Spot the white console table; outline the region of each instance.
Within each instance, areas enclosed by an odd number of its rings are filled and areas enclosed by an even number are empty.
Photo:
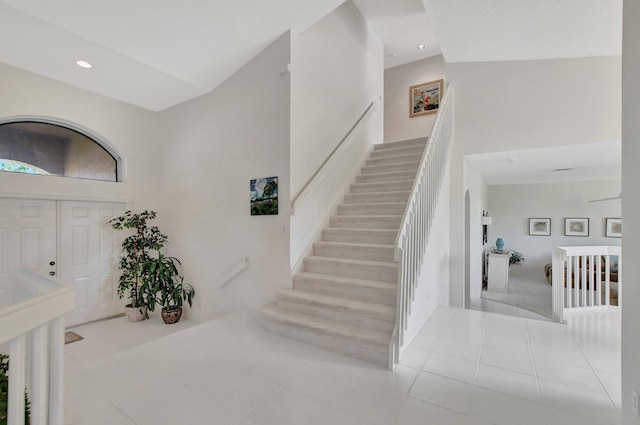
[[[510,254],[489,253],[488,278],[488,286],[487,290],[491,292],[495,292],[508,293],[508,282],[509,262]]]

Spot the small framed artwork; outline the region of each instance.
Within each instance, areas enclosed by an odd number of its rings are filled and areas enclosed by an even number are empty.
[[[250,179],[250,209],[251,215],[278,215],[278,177],[265,177],[267,178]]]
[[[576,236],[589,237],[589,218],[565,218],[565,236]]]
[[[621,218],[606,218],[606,228],[605,235],[606,237],[621,238],[622,236],[622,223]]]
[[[410,118],[425,115],[433,114],[437,112],[443,93],[443,79],[433,81],[416,85],[410,86]]]
[[[529,218],[529,235],[536,236],[551,236],[551,218]]]

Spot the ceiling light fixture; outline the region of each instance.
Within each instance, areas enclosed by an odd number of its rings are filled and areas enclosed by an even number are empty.
[[[418,44],[418,49],[421,50],[422,50],[427,46],[423,44],[419,45]]]
[[[77,62],[76,60],[76,64],[81,67],[87,69],[92,68],[92,66],[91,64],[87,62],[82,60],[78,60]]]

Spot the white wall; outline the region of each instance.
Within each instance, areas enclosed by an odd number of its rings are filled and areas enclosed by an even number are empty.
[[[588,203],[589,200],[613,196],[620,192],[621,182],[617,180],[600,181],[505,185],[489,186],[489,210],[495,222],[489,228],[489,246],[495,246],[495,241],[499,236],[505,240],[505,249],[512,249],[524,253],[525,263],[518,273],[544,276],[544,265],[551,262],[552,250],[558,246],[609,245],[619,246],[622,239],[605,237],[605,218],[621,218],[621,202],[615,201]],[[564,236],[564,218],[589,218],[589,237]],[[551,218],[551,236],[529,236],[529,218]]]
[[[113,183],[44,176],[36,176],[7,173],[0,173],[0,193],[37,197],[72,197],[84,199],[98,199],[126,201],[134,198],[143,205],[153,201],[148,187],[154,184],[159,175],[156,165],[159,151],[153,147],[157,142],[157,117],[155,113],[130,105],[0,63],[0,91],[2,98],[0,105],[0,122],[19,117],[46,118],[79,128],[107,143],[125,159],[123,183]]]
[[[453,149],[451,171],[451,244],[451,304],[461,307],[464,297],[464,196],[466,189],[464,175],[464,156],[468,154],[494,152],[550,146],[618,140],[620,136],[621,97],[620,80],[620,57],[598,57],[592,58],[505,62],[446,64],[446,77],[456,90],[455,144]],[[472,259],[480,256],[481,247],[474,247]],[[471,193],[472,197],[481,194]]]
[[[426,115],[410,118],[409,111],[410,98],[409,91],[410,86],[440,79],[445,79],[445,84],[447,83],[445,75],[445,63],[442,55],[432,57],[384,70],[384,99],[385,103],[384,132],[384,140],[388,142],[412,139],[429,136],[435,120],[436,114]]]
[[[640,214],[640,197],[638,193],[638,183],[640,179],[640,119],[640,78],[640,28],[637,24],[640,20],[640,2],[626,0],[623,4],[623,57],[622,106],[623,110],[622,121],[622,182],[624,197],[622,212],[625,219],[622,245],[623,249],[623,271],[625,281],[631,283],[624,288],[622,311],[622,423],[625,425],[640,424],[640,416],[632,411],[632,389],[640,393],[640,333],[637,328],[640,321],[640,309],[637,305],[640,301],[640,286],[637,281],[640,274],[640,226],[635,218]]]
[[[163,174],[161,189],[165,195],[162,200],[160,221],[165,232],[170,235],[172,253],[182,259],[186,279],[194,284],[199,292],[194,300],[193,317],[202,320],[246,306],[257,306],[274,299],[276,289],[290,284],[289,252],[289,178],[290,76],[286,69],[290,59],[290,37],[288,32],[212,92],[160,113],[162,136],[158,141],[167,153],[160,164]],[[249,179],[278,176],[279,214],[270,216],[250,216]],[[221,289],[217,287],[219,279],[246,257],[250,258],[250,267]]]
[[[384,78],[383,46],[381,41],[369,26],[352,1],[348,0],[330,14],[299,35],[292,38],[291,113],[291,195],[295,196],[343,138],[372,101],[382,99]],[[382,127],[383,107],[379,105],[377,115],[378,128],[371,135],[373,144],[383,142]]]

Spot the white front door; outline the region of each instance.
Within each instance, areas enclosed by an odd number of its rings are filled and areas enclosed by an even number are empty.
[[[59,250],[61,279],[74,285],[76,300],[75,309],[65,317],[66,326],[70,326],[119,314],[123,311],[123,301],[118,299],[117,292],[118,263],[123,232],[116,232],[107,224],[108,220],[122,214],[125,210],[125,205],[120,203],[81,202],[77,201],[60,201],[59,211],[60,219],[60,241]]]
[[[55,274],[57,270],[56,247],[56,201],[18,199],[8,199],[0,198],[0,294],[5,292],[14,282],[22,268],[30,268],[46,274]]]

